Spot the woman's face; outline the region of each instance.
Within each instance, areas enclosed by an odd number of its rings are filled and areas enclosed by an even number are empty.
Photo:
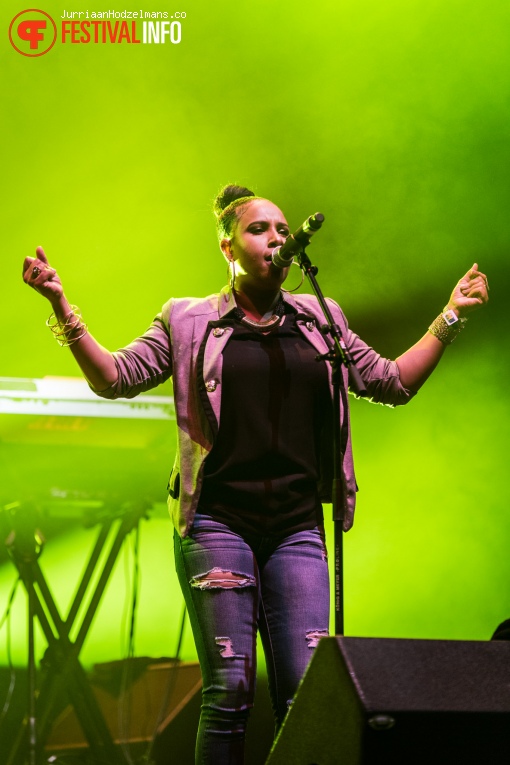
[[[221,240],[221,249],[228,260],[235,261],[236,287],[242,290],[243,286],[257,287],[262,290],[279,289],[289,270],[276,268],[272,262],[271,255],[274,248],[283,244],[289,233],[289,227],[281,210],[269,200],[257,199],[241,207],[237,216],[238,221],[230,238]]]

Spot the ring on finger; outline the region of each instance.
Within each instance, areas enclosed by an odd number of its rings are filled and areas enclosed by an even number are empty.
[[[32,276],[33,278],[37,278],[41,272],[41,269],[37,266],[35,266],[32,271]]]

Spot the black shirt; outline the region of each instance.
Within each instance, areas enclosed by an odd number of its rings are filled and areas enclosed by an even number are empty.
[[[271,536],[312,528],[322,521],[322,511],[317,492],[319,446],[324,418],[332,414],[326,362],[316,360],[317,351],[303,336],[296,324],[295,314],[290,308],[281,325],[269,334],[262,334],[235,320],[233,332],[223,351],[221,415],[219,430],[212,450],[206,460],[203,486],[198,511],[211,515],[240,533],[253,533]]]

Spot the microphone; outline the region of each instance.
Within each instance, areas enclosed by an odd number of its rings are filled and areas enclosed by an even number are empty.
[[[282,269],[288,267],[292,264],[294,255],[303,250],[309,243],[311,238],[321,227],[325,219],[323,214],[318,212],[309,217],[298,229],[294,234],[288,236],[284,244],[274,249],[271,256],[273,264],[278,268]]]

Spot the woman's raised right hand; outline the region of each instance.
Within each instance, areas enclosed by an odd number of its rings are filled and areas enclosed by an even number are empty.
[[[58,302],[63,295],[63,288],[59,277],[55,269],[50,266],[46,256],[42,247],[36,247],[36,258],[26,257],[23,266],[23,281],[28,285],[45,297],[52,303]]]

